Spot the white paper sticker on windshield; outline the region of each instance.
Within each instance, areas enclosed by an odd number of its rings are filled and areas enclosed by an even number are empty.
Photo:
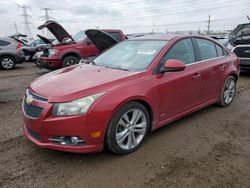
[[[136,52],[139,54],[153,55],[155,52],[155,50],[145,50],[141,49]]]

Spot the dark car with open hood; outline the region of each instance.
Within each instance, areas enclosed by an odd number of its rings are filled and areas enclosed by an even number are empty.
[[[250,23],[245,23],[247,24],[241,24],[236,27],[230,34],[229,41],[230,39],[230,44],[233,52],[239,57],[240,61],[240,66],[241,70],[250,70]]]
[[[104,50],[104,46],[100,46],[98,40],[105,41],[105,48],[122,41],[127,39],[121,30],[109,29],[95,30],[91,30],[85,34],[84,30],[79,32],[73,36],[68,33],[60,24],[54,21],[48,21],[42,25],[37,28],[40,29],[46,28],[54,35],[58,42],[58,43],[47,48],[43,50],[43,53],[39,53],[39,59],[36,64],[41,67],[53,70],[56,69],[69,66],[74,64],[78,64],[81,58],[88,58],[93,57],[97,55]],[[109,42],[112,41],[112,43]]]

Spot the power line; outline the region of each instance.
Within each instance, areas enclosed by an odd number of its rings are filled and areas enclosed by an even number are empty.
[[[44,16],[41,16],[42,19],[47,22],[48,21],[51,19],[53,19],[49,14],[49,13],[52,9],[45,7],[40,7],[41,10],[44,11]],[[46,36],[49,37],[50,37],[50,35],[47,29],[46,32]],[[44,33],[44,30],[43,31]]]

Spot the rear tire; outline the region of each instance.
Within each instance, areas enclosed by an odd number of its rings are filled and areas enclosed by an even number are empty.
[[[64,58],[63,57],[62,66],[62,67],[66,67],[77,64],[79,63],[80,59],[74,56],[68,56]]]
[[[236,80],[233,76],[229,76],[226,80],[222,89],[220,98],[220,102],[218,104],[223,107],[229,106],[232,102],[235,96],[236,90]]]
[[[14,58],[10,56],[2,56],[0,59],[0,68],[6,70],[11,70],[15,68],[16,62]]]
[[[110,122],[108,127],[106,136],[105,140],[106,148],[112,152],[116,154],[123,155],[133,152],[139,148],[145,140],[149,130],[150,124],[150,119],[149,114],[146,108],[141,104],[137,102],[131,102],[126,104],[118,110]]]

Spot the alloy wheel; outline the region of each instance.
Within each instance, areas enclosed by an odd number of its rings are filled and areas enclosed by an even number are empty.
[[[234,97],[236,89],[236,84],[234,80],[235,79],[229,79],[224,90],[224,96],[223,94],[224,100],[224,102],[227,104],[231,103]]]
[[[120,118],[120,119],[116,128],[116,141],[120,148],[124,149],[125,150],[129,150],[137,146],[141,142],[144,137],[146,133],[147,127],[147,120],[146,116],[143,111],[142,111],[138,109],[133,109],[128,111]]]
[[[11,69],[14,65],[14,61],[10,58],[8,57],[6,57],[2,59],[1,63],[3,67],[3,68],[7,69]]]

